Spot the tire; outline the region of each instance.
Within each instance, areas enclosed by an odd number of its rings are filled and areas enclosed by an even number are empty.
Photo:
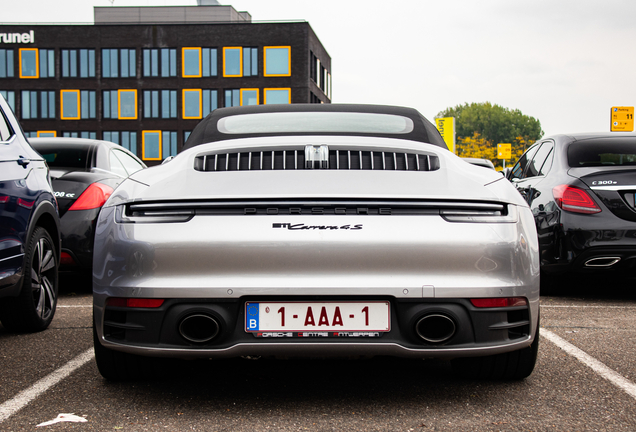
[[[113,350],[105,347],[101,344],[97,335],[95,324],[93,324],[94,353],[97,366],[100,373],[104,378],[110,381],[126,381],[143,380],[151,378],[156,369],[156,362],[154,358],[140,356]]]
[[[43,227],[36,227],[26,247],[22,285],[20,292],[17,297],[4,299],[0,306],[0,319],[6,329],[15,332],[36,332],[44,330],[50,325],[55,313],[58,294],[58,259],[54,243],[48,232]]]
[[[453,359],[451,362],[454,372],[465,378],[487,380],[521,380],[528,377],[532,372],[535,366],[538,354],[539,338],[539,327],[537,324],[537,330],[535,338],[530,347],[511,352],[489,356]]]

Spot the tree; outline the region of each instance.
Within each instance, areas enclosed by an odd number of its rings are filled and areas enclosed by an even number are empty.
[[[501,160],[497,159],[496,149],[498,143],[512,143],[512,156],[510,162],[515,162],[527,147],[542,137],[544,133],[538,119],[525,115],[518,109],[512,110],[486,102],[460,105],[453,108],[448,108],[437,114],[436,118],[447,117],[454,117],[456,134],[457,154],[462,157],[477,157],[489,159],[497,166],[501,166]]]

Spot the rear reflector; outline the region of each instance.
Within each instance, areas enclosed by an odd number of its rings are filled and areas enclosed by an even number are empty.
[[[589,194],[585,190],[568,185],[560,185],[553,188],[553,195],[557,204],[561,209],[572,212],[587,214],[592,214],[601,212],[601,210]]]
[[[472,299],[470,300],[473,305],[478,308],[495,308],[508,307],[523,306],[527,306],[527,299],[523,297],[513,297],[509,298],[484,298]]]
[[[66,252],[62,252],[60,258],[60,265],[74,265],[76,264],[74,260],[71,256],[71,255]]]
[[[165,299],[154,299],[132,298],[109,298],[106,302],[106,306],[119,307],[142,308],[158,308],[164,303]]]
[[[113,188],[107,185],[95,182],[91,184],[78,198],[68,210],[86,210],[100,208],[107,200],[113,192]]]

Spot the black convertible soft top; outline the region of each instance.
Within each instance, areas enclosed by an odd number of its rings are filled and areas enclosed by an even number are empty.
[[[334,135],[341,136],[368,136],[406,139],[435,145],[447,149],[446,145],[435,126],[416,110],[412,108],[376,105],[352,104],[277,104],[222,108],[217,109],[212,112],[196,126],[184,146],[184,150],[201,144],[231,139],[264,136]],[[334,128],[330,129],[329,124],[314,124],[305,130],[305,123],[297,122],[290,127],[290,119],[301,119],[303,113],[317,113],[334,113],[336,114],[319,115],[322,119],[334,119]],[[407,128],[398,132],[394,130],[397,126],[393,119],[404,119],[409,119]],[[298,113],[280,116],[281,123],[277,125],[277,115],[260,116],[268,122],[259,122],[259,116],[252,116],[248,114],[274,114],[277,113]],[[347,122],[350,117],[354,122],[349,129]],[[386,125],[381,121],[387,119]],[[356,116],[356,112],[363,115]],[[369,120],[368,124],[362,124]]]

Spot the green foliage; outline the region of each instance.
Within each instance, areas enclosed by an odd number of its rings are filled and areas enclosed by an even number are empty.
[[[497,156],[497,143],[512,143],[512,158],[506,161],[509,167],[530,145],[542,137],[544,133],[538,120],[532,117],[524,115],[519,109],[512,110],[486,102],[460,105],[453,108],[448,108],[437,114],[436,118],[455,117],[456,145],[456,151],[459,157],[472,157],[489,159],[500,169],[503,163]]]

